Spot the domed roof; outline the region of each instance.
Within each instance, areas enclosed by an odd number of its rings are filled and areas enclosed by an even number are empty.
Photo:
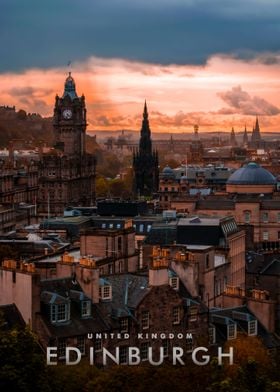
[[[238,185],[272,185],[276,184],[276,180],[274,176],[267,170],[263,168],[255,162],[251,162],[234,172],[228,179],[227,184]]]
[[[166,178],[174,178],[175,176],[174,171],[168,166],[167,166],[163,169],[162,174],[162,176]]]
[[[64,99],[66,95],[70,96],[71,99],[78,98],[75,87],[75,82],[72,76],[71,77],[71,72],[69,72],[69,76],[66,79],[64,87],[64,92],[63,97]]]

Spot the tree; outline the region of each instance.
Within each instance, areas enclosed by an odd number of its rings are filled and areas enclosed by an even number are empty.
[[[7,391],[7,390],[21,392],[35,392],[39,391],[44,392],[49,392],[51,391],[48,385],[47,378],[46,367],[44,357],[35,337],[28,328],[23,329],[15,329],[11,331],[0,331],[0,390]]]

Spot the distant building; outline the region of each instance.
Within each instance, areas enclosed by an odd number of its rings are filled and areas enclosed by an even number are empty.
[[[158,183],[159,171],[158,166],[159,164],[157,151],[153,150],[152,147],[151,133],[149,124],[147,106],[145,101],[143,116],[140,141],[139,144],[139,148],[133,155],[134,184],[134,191],[135,195],[144,196],[150,196],[158,190]]]
[[[230,144],[232,147],[236,147],[237,145],[237,143],[235,133],[234,128],[232,128],[230,136]]]
[[[264,147],[264,142],[261,136],[259,123],[258,118],[257,116],[256,119],[255,125],[253,128],[250,144],[250,147],[255,148],[260,148]]]

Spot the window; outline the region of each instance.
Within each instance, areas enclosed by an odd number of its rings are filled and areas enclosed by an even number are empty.
[[[80,350],[81,354],[85,354],[85,337],[83,336],[77,336],[77,348]]]
[[[70,302],[69,304],[65,304],[51,305],[51,322],[54,323],[58,322],[62,322],[66,321],[70,319]]]
[[[141,323],[142,329],[148,329],[149,327],[149,311],[142,311],[141,318]]]
[[[269,239],[269,233],[266,231],[264,231],[263,234],[263,240],[266,241]]]
[[[100,298],[104,300],[108,300],[112,298],[112,289],[110,285],[104,285],[106,286],[101,286],[99,289],[99,294]]]
[[[119,222],[116,226],[117,229],[120,229],[121,228],[121,224]]]
[[[173,307],[172,315],[173,317],[173,324],[179,324],[180,322],[180,309],[177,305],[176,307]]]
[[[236,329],[236,325],[235,323],[233,324],[229,324],[227,327],[227,339],[230,340],[235,339],[236,337],[237,332]]]
[[[227,276],[224,276],[224,292],[226,290],[227,284],[228,281]]]
[[[216,330],[214,326],[210,327],[208,330],[209,342],[210,346],[211,344],[215,344],[216,340]]]
[[[106,257],[108,257],[108,237],[106,237]]]
[[[186,339],[186,351],[188,352],[192,352],[193,350],[193,340],[191,339]]]
[[[140,350],[141,360],[143,361],[148,360],[148,351],[149,343],[147,342],[140,344]]]
[[[128,318],[124,318],[120,319],[120,331],[121,333],[128,332]]]
[[[205,260],[205,268],[208,269],[209,267],[209,254],[207,254]]]
[[[277,213],[277,222],[280,223],[280,213]]]
[[[163,353],[163,357],[168,357],[169,341],[167,339],[163,339],[165,340],[162,340]]]
[[[122,251],[122,237],[118,237],[118,252],[121,253]]]
[[[121,346],[119,350],[119,358],[120,364],[127,364],[127,346]]]
[[[51,322],[56,322],[56,305],[52,305],[51,308]]]
[[[89,301],[82,301],[82,317],[86,317],[91,315],[91,302]]]
[[[262,215],[262,221],[266,223],[268,222],[268,213],[266,212],[265,211]]]
[[[198,309],[195,307],[190,307],[189,312],[189,321],[191,321],[192,322],[197,321]]]
[[[250,223],[251,219],[251,212],[249,211],[244,211],[244,222],[248,224]]]
[[[57,348],[58,358],[65,358],[66,352],[66,339],[64,338],[60,339],[59,339]]]
[[[173,277],[169,279],[169,284],[173,289],[178,290],[179,288],[179,278],[177,277]]]
[[[102,351],[102,340],[100,339],[96,339],[94,343],[94,349],[95,353]]]
[[[101,227],[102,229],[106,229],[106,223],[102,223]]]
[[[139,231],[141,234],[144,230],[144,224],[140,224],[139,227]]]
[[[248,334],[249,336],[253,336],[257,335],[257,320],[252,320],[248,322]]]
[[[147,232],[150,232],[152,225],[148,224],[147,227]]]
[[[110,229],[113,229],[113,225],[114,227],[113,223],[110,223],[109,226]]]
[[[66,305],[64,304],[61,304],[57,305],[57,319],[58,323],[60,321],[65,321],[67,317],[66,316]]]

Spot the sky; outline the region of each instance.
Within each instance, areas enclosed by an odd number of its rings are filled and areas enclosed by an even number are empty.
[[[276,0],[81,0],[50,0],[43,2],[36,0],[0,0],[0,35],[2,44],[0,48],[0,105],[14,105],[30,112],[37,112],[45,116],[52,116],[55,94],[62,94],[64,81],[70,69],[76,82],[78,94],[85,93],[90,130],[140,129],[144,100],[147,100],[152,131],[177,132],[190,132],[197,123],[202,131],[230,131],[233,126],[237,132],[243,130],[245,125],[251,130],[257,114],[262,131],[280,131],[280,2]]]

